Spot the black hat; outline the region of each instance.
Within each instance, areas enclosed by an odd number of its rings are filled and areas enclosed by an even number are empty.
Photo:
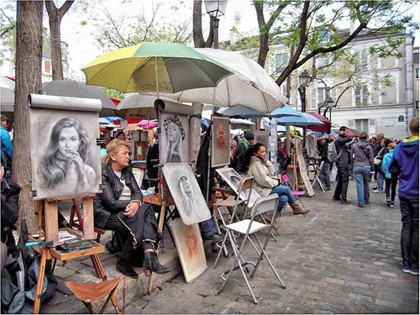
[[[244,137],[246,138],[244,139],[250,140],[254,140],[254,134],[251,132],[247,132],[249,133],[246,133]]]

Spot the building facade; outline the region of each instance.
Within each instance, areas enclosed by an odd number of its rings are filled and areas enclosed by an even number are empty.
[[[386,137],[401,139],[409,135],[408,123],[413,116],[418,115],[419,91],[419,52],[418,47],[413,47],[413,38],[409,36],[403,36],[403,42],[398,48],[399,55],[381,58],[369,53],[369,48],[386,43],[385,38],[367,32],[360,35],[347,47],[355,57],[356,61],[353,66],[358,67],[357,75],[346,84],[337,86],[338,82],[350,79],[339,75],[341,69],[331,68],[330,72],[336,75],[328,75],[328,71],[320,78],[315,78],[306,90],[306,111],[314,111],[319,112],[332,120],[333,125],[339,126],[344,125],[359,131],[367,131],[371,137],[380,132],[384,133]],[[282,70],[288,59],[287,49],[280,44],[271,47],[272,53],[267,66],[269,72],[278,75]],[[297,90],[299,74],[306,68],[310,73],[314,65],[310,61],[291,76],[290,104],[300,110],[301,106],[300,98]],[[330,60],[326,56],[315,60],[317,69],[329,64]],[[326,101],[328,95],[333,99],[335,107],[326,111]],[[284,96],[288,94],[284,83],[282,87]],[[336,63],[333,67],[340,67],[340,63]],[[347,65],[341,64],[342,68]]]

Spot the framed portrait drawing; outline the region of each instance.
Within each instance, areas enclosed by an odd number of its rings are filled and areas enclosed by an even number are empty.
[[[242,176],[237,173],[233,168],[219,168],[221,169],[216,169],[216,171],[222,178],[232,189],[237,195],[238,192],[239,184],[242,178]],[[248,207],[252,207],[255,201],[260,197],[261,197],[259,193],[254,189],[252,188],[249,202]],[[239,196],[241,200],[246,200],[246,198],[248,190],[246,190]]]
[[[68,111],[69,103],[66,107],[66,99],[74,99],[68,98],[39,95],[46,98],[45,102],[51,107],[36,104],[32,104],[29,111],[30,125],[30,142],[32,170],[32,186],[34,199],[40,199],[71,196],[83,194],[93,194],[100,191],[101,177],[101,170],[100,147],[96,144],[99,137],[98,118],[98,112],[85,110],[87,109]],[[84,99],[77,99],[80,106]],[[56,98],[59,104],[53,104]]]
[[[269,132],[267,131],[263,131],[259,130],[254,132],[255,142],[256,143],[262,143],[265,147],[267,151],[268,153],[270,149],[269,135]]]
[[[183,222],[188,225],[204,221],[210,218],[211,216],[209,209],[192,170],[191,166],[187,163],[167,163],[162,168],[163,174],[168,187]]]
[[[230,164],[230,124],[229,117],[212,116],[212,125],[211,160],[211,167],[216,167],[228,165]]]
[[[159,159],[161,164],[172,163],[189,163],[189,123],[188,116],[174,113],[159,111],[159,126],[160,130],[159,143]]]
[[[189,283],[201,275],[207,268],[207,263],[202,240],[198,224],[185,225],[180,218],[170,221],[170,225],[177,249],[186,283]]]

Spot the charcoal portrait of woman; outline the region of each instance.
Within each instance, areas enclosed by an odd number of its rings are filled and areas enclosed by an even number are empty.
[[[43,151],[39,160],[38,170],[40,186],[51,194],[61,195],[66,194],[77,194],[94,191],[94,186],[96,182],[96,173],[91,165],[90,156],[90,140],[86,131],[83,127],[80,121],[73,117],[66,117],[59,120],[54,124],[48,139],[48,145],[44,153]]]

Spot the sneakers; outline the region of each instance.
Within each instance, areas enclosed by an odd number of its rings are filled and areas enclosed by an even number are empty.
[[[390,207],[392,207],[392,209],[395,205],[394,201],[391,201]]]
[[[206,238],[204,238],[204,242],[207,243],[212,244],[222,242],[224,238],[224,236],[220,234],[216,233]]]
[[[391,207],[391,201],[389,200],[387,200],[386,205],[387,207]]]
[[[419,275],[419,271],[418,268],[416,268],[408,266],[404,266],[403,265],[402,270],[404,273],[409,273],[413,275]]]
[[[419,272],[418,268],[410,267],[409,273],[413,275],[419,275]]]
[[[412,269],[408,266],[403,266],[402,269],[403,272],[406,273],[410,273],[410,269]]]
[[[373,192],[376,193],[381,193],[384,191],[377,190],[379,189],[374,189]]]

